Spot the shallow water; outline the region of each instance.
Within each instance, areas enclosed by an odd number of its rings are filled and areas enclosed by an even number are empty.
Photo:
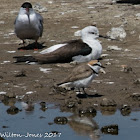
[[[34,106],[30,105],[30,108],[27,108],[26,104],[19,102],[10,104],[15,106],[19,109],[16,109],[9,111],[10,107],[8,103],[4,103],[0,102],[0,136],[7,140],[26,140],[30,139],[32,140],[37,139],[46,140],[44,139],[66,140],[72,140],[70,139],[76,140],[80,139],[81,140],[124,140],[139,140],[140,134],[140,111],[130,113],[129,116],[122,116],[119,110],[114,113],[116,114],[110,115],[103,115],[99,110],[94,118],[85,116],[81,117],[77,115],[71,113],[61,112],[58,106],[51,104],[46,104],[47,108],[43,107],[38,103],[34,104]],[[56,117],[67,117],[62,119],[64,121],[53,121],[56,120]],[[109,129],[103,129],[103,128],[112,127]],[[118,125],[118,130],[117,128]]]

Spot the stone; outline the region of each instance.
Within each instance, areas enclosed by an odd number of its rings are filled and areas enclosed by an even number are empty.
[[[90,108],[80,109],[79,110],[79,116],[90,116],[95,117],[97,112],[93,107],[88,107]]]
[[[117,124],[112,125],[104,126],[101,128],[101,132],[105,134],[107,134],[118,135],[118,131],[119,129]]]
[[[123,105],[120,110],[122,115],[124,116],[128,116],[131,112],[131,107],[127,105]]]
[[[44,7],[38,3],[37,2],[34,6],[34,9],[39,12],[41,13],[46,12],[48,11],[46,7]]]
[[[135,80],[134,83],[135,84],[140,84],[140,78],[139,78]]]
[[[15,77],[26,77],[27,75],[26,76],[26,71],[24,70],[22,70],[16,74]]]
[[[57,117],[54,119],[54,123],[63,125],[67,124],[68,120],[66,117]]]
[[[66,104],[67,107],[70,108],[74,108],[75,106],[75,102],[73,101],[68,101]]]
[[[101,106],[106,107],[113,106],[117,106],[116,102],[114,100],[106,99],[108,98],[103,98],[103,99],[100,104]]]
[[[127,65],[121,65],[122,69],[123,72],[128,73],[132,72],[132,68]]]
[[[119,46],[108,46],[107,49],[107,51],[115,50],[116,51],[121,51],[123,49],[118,47]]]
[[[133,93],[131,96],[131,98],[135,101],[140,101],[140,93]]]
[[[117,28],[114,27],[112,28],[111,29],[108,33],[107,31],[107,36],[111,38],[112,39],[124,39],[126,37],[126,33],[124,29],[121,27],[115,27]]]
[[[17,114],[20,110],[16,107],[15,106],[11,106],[11,107],[7,109],[7,113],[13,115]]]

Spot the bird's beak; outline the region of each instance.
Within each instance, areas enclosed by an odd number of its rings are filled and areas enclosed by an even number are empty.
[[[99,35],[100,38],[102,38],[114,40],[119,41],[117,39],[113,39],[107,36]]]
[[[100,66],[102,68],[106,68],[104,66]]]

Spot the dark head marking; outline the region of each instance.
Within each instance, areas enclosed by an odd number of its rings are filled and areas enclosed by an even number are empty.
[[[32,7],[31,3],[27,2],[23,3],[21,7],[26,8],[32,8]]]

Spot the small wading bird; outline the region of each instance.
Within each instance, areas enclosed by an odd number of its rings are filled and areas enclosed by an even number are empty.
[[[26,2],[24,3],[23,3],[20,9],[18,16],[17,16],[14,24],[15,26],[15,32],[16,36],[22,40],[24,45],[25,43],[24,39],[30,39],[35,40],[35,48],[38,49],[37,46],[37,40],[42,36],[43,30],[43,19],[41,15],[40,14],[35,12],[32,7],[31,3],[27,2]]]
[[[81,39],[77,40],[73,40],[59,44],[52,46],[40,52],[38,55],[34,56],[25,56],[13,57],[17,59],[16,63],[17,62],[27,62],[25,61],[31,62],[48,63],[58,63],[77,62],[87,62],[91,60],[98,59],[99,59],[102,52],[102,47],[100,43],[96,38],[100,37],[104,37],[100,35],[98,29],[94,26],[88,26],[81,30]]]
[[[97,75],[98,77],[98,73],[101,68],[104,68],[98,60],[93,60],[87,63],[88,64],[83,64],[76,67],[72,70],[71,74],[67,76],[67,78],[62,81],[62,82],[56,85],[59,87],[61,87],[66,89],[71,88],[76,88],[79,90],[79,94],[80,92],[81,94],[80,89],[83,89],[82,95],[83,94],[87,95],[85,91],[85,88],[88,87],[88,86]]]

